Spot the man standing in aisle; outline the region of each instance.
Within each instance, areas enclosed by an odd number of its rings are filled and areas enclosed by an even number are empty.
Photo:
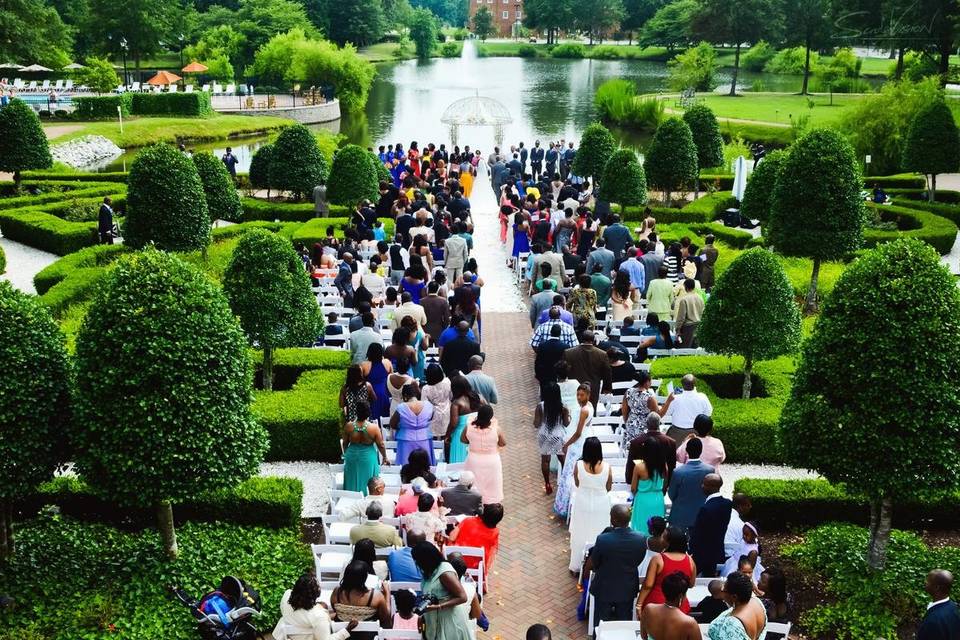
[[[544,150],[541,146],[539,140],[536,140],[534,148],[530,152],[531,173],[534,180],[538,181],[543,171]]]

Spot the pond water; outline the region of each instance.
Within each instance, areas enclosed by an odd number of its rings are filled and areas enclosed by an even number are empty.
[[[324,126],[343,133],[350,141],[366,147],[401,142],[406,146],[414,139],[421,144],[446,142],[450,147],[451,133],[439,119],[447,106],[459,99],[476,95],[494,98],[506,107],[513,121],[503,128],[503,141],[506,146],[523,140],[529,147],[536,138],[546,142],[563,138],[576,141],[581,131],[596,118],[593,106],[593,94],[602,83],[612,78],[624,78],[636,83],[639,94],[668,91],[668,67],[662,62],[627,60],[580,60],[477,57],[474,42],[467,41],[461,58],[420,61],[412,60],[379,64],[364,115],[350,116]],[[761,85],[764,91],[800,91],[800,77],[741,71],[738,83],[743,91]],[[460,127],[458,143],[488,153],[494,144],[494,129],[489,127]],[[240,160],[239,171],[246,171],[253,152],[269,138],[259,137],[234,140],[229,143]],[[617,131],[622,143],[643,150],[651,134]],[[123,170],[132,160],[136,152],[129,152],[106,166],[107,170]],[[219,156],[225,149],[227,142],[194,145],[190,148],[209,150]],[[731,79],[729,71],[723,68],[716,76],[717,84],[729,86]]]

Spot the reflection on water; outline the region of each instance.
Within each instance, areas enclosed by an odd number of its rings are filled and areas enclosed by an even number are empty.
[[[595,119],[593,97],[597,87],[609,79],[622,78],[634,81],[640,94],[667,91],[668,68],[661,62],[628,60],[580,60],[477,57],[474,42],[466,41],[462,57],[454,59],[411,60],[379,64],[364,114],[345,115],[339,122],[315,126],[338,131],[351,141],[366,147],[401,142],[405,147],[414,139],[422,145],[450,141],[450,131],[439,120],[445,108],[458,99],[478,94],[504,103],[514,122],[504,127],[504,143],[508,145],[523,140],[528,146],[535,140],[577,140],[581,131]],[[764,91],[799,91],[800,77],[740,71],[739,84],[744,90],[760,85]],[[494,132],[491,127],[460,127],[459,142],[488,153],[494,144]],[[270,138],[259,137],[231,141],[230,145],[240,160],[238,171],[246,171],[254,151]],[[624,144],[643,150],[651,133],[615,131]],[[221,156],[227,142],[189,145]],[[112,170],[124,169],[136,154],[131,151],[107,167]],[[731,78],[728,70],[721,70],[715,77],[720,85],[729,85]]]

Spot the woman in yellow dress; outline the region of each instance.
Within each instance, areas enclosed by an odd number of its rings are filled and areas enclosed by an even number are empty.
[[[459,180],[465,197],[469,199],[471,195],[474,179],[475,168],[471,166],[467,171],[462,173]]]

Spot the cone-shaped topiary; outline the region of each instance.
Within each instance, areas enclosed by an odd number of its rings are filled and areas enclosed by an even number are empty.
[[[683,119],[690,128],[697,149],[698,163],[699,168],[716,167],[721,166],[724,160],[723,151],[723,141],[718,123],[714,114],[710,108],[701,102],[688,109],[683,115]]]
[[[793,294],[793,288],[776,256],[765,249],[754,248],[738,256],[719,278],[707,301],[697,335],[700,344],[710,352],[744,356],[743,399],[750,399],[752,366],[756,361],[771,359],[794,352],[799,347],[801,332],[801,316]]]
[[[272,355],[275,348],[311,345],[322,331],[322,316],[301,259],[286,238],[265,230],[252,230],[243,235],[236,246],[224,276],[223,286],[233,311],[240,319],[241,325],[251,343],[256,343],[263,351],[263,384],[265,389],[272,390]]]
[[[918,111],[910,125],[904,150],[903,164],[906,169],[924,174],[930,178],[928,199],[931,203],[935,200],[936,174],[956,172],[960,166],[960,135],[951,111],[943,99],[939,99]]]
[[[750,175],[745,189],[740,214],[751,220],[759,220],[764,223],[769,219],[774,189],[786,158],[786,152],[782,150],[775,150],[767,154],[759,163]]]
[[[196,167],[190,159],[169,145],[157,144],[147,147],[139,153],[132,165],[128,179],[127,214],[123,227],[124,244],[139,249],[152,242],[160,249],[168,251],[188,251],[201,249],[208,245],[211,237],[210,222],[203,186]]]
[[[34,491],[39,484],[51,478],[58,465],[65,460],[64,432],[69,414],[69,387],[68,364],[63,335],[47,309],[37,298],[16,290],[7,282],[0,282],[0,364],[5,374],[0,378],[0,561],[10,557],[14,550],[13,525],[13,500]]]
[[[304,125],[296,124],[283,129],[273,144],[270,165],[270,183],[274,189],[292,192],[296,198],[313,193],[314,188],[325,183],[328,173],[328,165],[317,144],[315,137]]]
[[[358,202],[364,199],[375,200],[378,196],[378,178],[377,173],[371,161],[369,152],[357,145],[349,144],[339,149],[335,154],[327,185],[327,196],[330,203],[349,206],[356,206]]]
[[[666,119],[659,125],[645,157],[644,169],[649,184],[664,193],[664,205],[671,206],[671,192],[678,190],[692,183],[698,175],[697,149],[689,126],[679,116]]]
[[[824,304],[811,336],[805,341],[791,393],[780,418],[779,437],[788,463],[815,470],[831,482],[846,484],[850,493],[871,498],[871,538],[866,561],[873,570],[883,568],[893,506],[931,491],[958,491],[960,485],[960,363],[960,295],[955,280],[934,249],[916,239],[900,239],[866,252],[843,272]]]
[[[196,152],[192,158],[202,182],[209,216],[212,220],[221,219],[236,222],[242,221],[242,207],[240,197],[231,177],[224,164],[209,152]]]
[[[386,182],[391,183],[393,179],[389,171],[381,161],[376,153],[371,152],[370,154],[377,177],[378,187],[380,182]]]
[[[171,505],[212,490],[231,487],[256,473],[267,446],[267,433],[250,415],[252,372],[247,342],[222,290],[200,271],[172,255],[149,248],[121,258],[103,280],[76,339],[76,427],[73,432],[78,472],[107,497],[129,506],[155,506],[167,555],[175,558],[177,551]]]
[[[592,176],[596,183],[598,178],[602,178],[603,171],[609,158],[616,148],[616,142],[610,131],[600,123],[592,123],[586,128],[581,136],[580,145],[575,156],[571,170],[575,175],[584,177]]]
[[[52,158],[49,150],[48,141],[38,117],[34,112],[23,100],[13,98],[7,106],[0,109],[0,171],[13,173],[16,189],[19,190],[22,171],[33,169],[44,169],[52,166]]]
[[[813,271],[805,307],[806,312],[814,312],[817,306],[816,289],[820,265],[823,260],[840,259],[862,246],[865,209],[861,195],[862,183],[861,172],[852,147],[839,133],[828,129],[814,129],[807,133],[789,149],[774,190],[769,222],[764,233],[772,247],[785,255],[812,258]]]
[[[637,157],[636,153],[629,149],[622,148],[617,150],[610,156],[603,173],[599,188],[599,195],[603,200],[620,204],[624,209],[629,206],[637,206],[646,204],[648,197],[645,173]]]
[[[257,189],[266,189],[268,193],[268,199],[271,187],[270,178],[270,170],[272,158],[273,145],[266,144],[259,147],[252,157],[248,175],[251,186]]]

